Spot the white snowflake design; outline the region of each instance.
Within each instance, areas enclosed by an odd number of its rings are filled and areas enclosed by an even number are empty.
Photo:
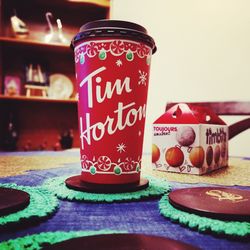
[[[123,143],[119,144],[118,144],[117,148],[117,152],[121,153],[124,152],[125,152],[126,145]]]
[[[147,79],[147,73],[143,71],[139,70],[139,79],[138,84],[141,85],[139,84],[146,85]]]
[[[123,63],[122,62],[119,58],[116,62],[116,64],[118,67],[122,66]]]

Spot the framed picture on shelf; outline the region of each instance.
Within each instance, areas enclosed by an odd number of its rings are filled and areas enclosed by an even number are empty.
[[[26,70],[25,75],[26,73],[26,80],[25,78],[26,84],[32,85],[43,86],[47,86],[48,84],[48,80],[47,73],[40,64],[34,63],[30,63],[26,65]]]
[[[16,96],[21,94],[21,79],[17,76],[5,76],[4,81],[4,95],[9,96]]]

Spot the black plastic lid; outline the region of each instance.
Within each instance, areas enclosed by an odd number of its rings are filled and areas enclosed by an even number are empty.
[[[143,42],[150,46],[152,48],[152,52],[155,53],[156,51],[156,46],[154,41],[152,37],[148,35],[147,30],[142,26],[135,23],[124,21],[116,20],[102,19],[104,20],[99,20],[91,22],[86,23],[81,27],[79,32],[73,39],[71,43],[71,48],[74,48],[76,43],[81,40],[87,39],[91,37],[114,37],[125,38]]]

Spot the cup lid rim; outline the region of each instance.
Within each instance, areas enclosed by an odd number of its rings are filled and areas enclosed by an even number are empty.
[[[104,19],[99,19],[101,20],[96,20],[91,22],[87,22],[87,23],[81,26],[79,32],[84,32],[88,30],[99,29],[109,29],[107,28],[117,29],[132,30],[138,32],[145,33],[143,34],[148,34],[147,30],[142,26],[138,24],[133,22],[120,20]]]
[[[156,47],[153,37],[149,36],[147,30],[142,26],[133,22],[118,20],[104,19],[89,22],[81,26],[79,33],[75,35],[71,42],[71,48],[73,49],[78,41],[90,38],[97,37],[116,37],[127,38],[144,42],[149,45],[152,49],[152,53],[156,53]]]

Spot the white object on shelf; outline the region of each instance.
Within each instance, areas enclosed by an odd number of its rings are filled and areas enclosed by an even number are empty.
[[[62,30],[62,24],[60,19],[57,19],[56,22],[57,22],[58,30],[58,38],[60,41],[61,42],[67,44],[69,44],[69,42],[65,37]]]
[[[48,97],[52,99],[69,99],[73,92],[73,84],[70,79],[66,76],[62,74],[53,74],[49,77],[50,83],[50,85],[48,91]]]
[[[54,31],[50,18],[54,17],[53,16],[51,12],[47,12],[45,15],[49,29],[49,33],[45,35],[44,41],[47,43],[51,42],[54,38],[55,34]]]
[[[23,38],[27,36],[29,32],[25,23],[19,18],[15,15],[10,18],[11,22],[12,28],[14,32],[17,37]]]

